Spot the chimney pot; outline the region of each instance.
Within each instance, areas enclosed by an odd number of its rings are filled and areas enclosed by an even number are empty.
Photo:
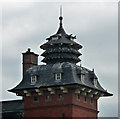
[[[28,52],[30,52],[30,50],[32,49],[28,48]]]

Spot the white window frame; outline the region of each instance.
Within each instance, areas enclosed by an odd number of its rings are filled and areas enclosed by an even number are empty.
[[[97,87],[97,83],[99,82],[96,81],[98,80],[94,78],[94,86]]]
[[[56,81],[57,80],[61,80],[61,73],[56,73],[55,76]],[[58,77],[58,75],[59,75],[59,76]]]
[[[81,74],[81,82],[84,83],[85,79],[85,74]]]
[[[58,36],[54,36],[53,38],[52,36],[52,40],[58,40]]]
[[[31,78],[31,84],[35,84],[37,81],[37,76],[36,75],[32,75]]]

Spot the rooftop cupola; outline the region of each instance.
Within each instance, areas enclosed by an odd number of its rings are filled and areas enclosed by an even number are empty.
[[[49,64],[53,64],[58,62],[59,63],[64,62],[68,62],[76,64],[77,62],[82,61],[79,58],[79,57],[81,54],[78,50],[82,48],[82,46],[74,41],[76,38],[76,36],[71,35],[73,34],[68,35],[65,31],[63,27],[63,22],[62,24],[63,19],[62,14],[62,8],[60,8],[60,14],[59,21],[60,19],[59,27],[57,33],[53,35],[46,39],[47,41],[47,42],[39,47],[44,50],[46,51],[42,53],[44,54],[40,54],[45,58],[41,61],[46,63]]]

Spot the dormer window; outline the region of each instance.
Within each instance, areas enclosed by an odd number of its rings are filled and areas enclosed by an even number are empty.
[[[81,74],[81,82],[84,83],[85,79],[85,74]]]
[[[73,41],[75,39],[72,37],[69,39]]]
[[[55,76],[56,81],[57,80],[61,80],[61,73],[56,73]]]
[[[97,87],[97,79],[94,78],[93,81],[95,87]]]
[[[36,75],[32,75],[31,78],[31,84],[35,84],[37,81],[37,76]]]
[[[52,40],[58,40],[58,36],[54,36],[53,38],[52,36]]]

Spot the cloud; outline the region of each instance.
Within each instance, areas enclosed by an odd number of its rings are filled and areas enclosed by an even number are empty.
[[[105,99],[99,99],[98,107],[98,111],[101,111],[99,113],[99,117],[118,117],[118,105],[117,104],[119,103],[115,102],[114,103],[114,98],[111,102],[110,100],[112,99],[108,98],[103,98]],[[116,98],[115,100],[117,100]],[[104,101],[103,102],[103,100],[104,100]],[[111,108],[110,109],[110,107],[111,107]]]

